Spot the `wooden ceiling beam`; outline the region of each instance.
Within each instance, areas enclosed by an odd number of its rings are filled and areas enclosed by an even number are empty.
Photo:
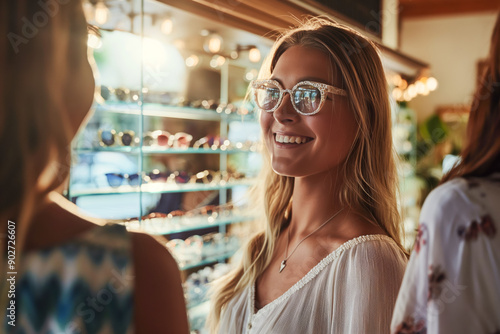
[[[319,14],[310,9],[302,7],[291,1],[275,0],[157,0],[168,5],[217,22],[226,24],[235,28],[244,30],[274,40],[277,32],[281,31],[297,24],[297,19],[301,20],[305,16]],[[397,51],[378,44],[387,63],[387,69],[410,76],[414,76],[422,70],[427,68],[429,65],[404,55]],[[398,64],[396,69],[390,64]]]
[[[400,0],[400,17],[405,18],[431,16],[438,16],[454,14],[466,14],[482,12],[494,12],[500,9],[500,0],[432,0],[434,1],[426,0],[422,0],[418,1],[414,0]]]
[[[289,2],[261,0],[246,1],[244,0],[158,0],[166,4],[218,22],[224,23],[235,28],[241,29],[273,39],[277,32],[282,31],[297,24],[298,20],[311,13]]]

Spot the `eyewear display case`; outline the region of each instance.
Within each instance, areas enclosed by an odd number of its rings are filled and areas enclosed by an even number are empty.
[[[165,244],[177,260],[183,277],[192,332],[201,331],[207,312],[206,294],[207,283],[229,271],[226,261],[233,256],[249,233],[254,216],[246,205],[246,191],[254,184],[261,165],[260,144],[260,129],[253,105],[245,99],[249,81],[256,77],[263,58],[270,48],[271,41],[250,33],[223,25],[155,1],[95,1],[83,3],[88,23],[95,27],[90,29],[88,42],[96,83],[94,113],[73,142],[73,162],[67,196],[90,216],[113,220],[124,224],[130,229],[164,237]]]

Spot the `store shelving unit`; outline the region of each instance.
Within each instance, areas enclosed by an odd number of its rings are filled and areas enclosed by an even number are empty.
[[[173,37],[162,35],[159,25],[147,20],[148,15],[175,17],[176,22],[189,22],[189,33],[199,35],[202,29],[220,29],[226,34],[217,23],[193,19],[186,14],[153,0],[133,0],[117,5],[103,0],[109,11],[108,21],[103,24],[90,19],[89,23],[103,27],[101,40],[103,48],[94,50],[96,83],[102,87],[94,105],[94,115],[74,142],[72,154],[76,158],[71,169],[67,197],[91,215],[122,222],[130,230],[135,230],[162,237],[168,242],[213,234],[223,237],[216,253],[209,252],[204,239],[202,254],[193,261],[179,261],[179,267],[184,273],[184,277],[206,266],[225,262],[237,252],[239,244],[227,236],[231,233],[231,227],[245,225],[255,220],[255,216],[233,200],[256,182],[257,170],[248,168],[259,154],[258,133],[244,139],[247,124],[253,125],[252,129],[258,128],[256,115],[242,102],[249,79],[244,76],[251,69],[256,72],[260,64],[231,59],[226,49],[226,62],[215,67],[210,64],[210,59],[218,55],[203,50],[203,43],[196,49],[174,45],[175,38],[190,41],[200,37],[184,36]],[[195,69],[187,66],[184,59],[193,54],[201,59],[197,69],[209,70],[211,78],[218,77],[219,88],[209,87],[207,100],[214,100],[217,105],[233,105],[230,107],[206,109],[201,107],[185,106],[196,99],[189,97],[190,76]],[[189,146],[177,147],[171,145],[145,144],[145,134],[156,130],[187,133],[194,136]],[[147,63],[145,53],[129,56],[140,48],[149,46],[163,44],[164,49],[175,50],[168,58],[168,76],[158,64]],[[126,146],[115,136],[115,143],[108,146],[99,138],[99,133],[106,130],[134,133],[130,146]],[[188,305],[189,319],[197,319],[191,330],[199,330],[208,307],[206,301]],[[195,141],[210,136],[222,139],[218,145],[193,147]],[[196,179],[191,177],[204,170],[213,171],[212,178]],[[123,182],[117,185],[108,180],[106,174],[117,174]],[[201,207],[225,207],[223,211],[207,212],[196,211]],[[95,12],[95,2],[87,1],[83,7]],[[184,74],[174,79],[172,75],[179,68],[185,68]],[[187,179],[168,178],[176,173],[186,173]],[[161,174],[160,180],[150,177],[155,169]],[[242,42],[230,33],[236,45]],[[175,66],[170,65],[176,58],[181,61]],[[128,28],[121,25],[128,19],[130,23]],[[158,217],[151,218],[151,213],[157,213]],[[213,95],[213,91],[220,91],[218,96]],[[130,175],[136,178],[132,185]],[[239,67],[238,74],[231,71]],[[191,25],[199,25],[196,31]],[[123,68],[118,70],[120,60]]]

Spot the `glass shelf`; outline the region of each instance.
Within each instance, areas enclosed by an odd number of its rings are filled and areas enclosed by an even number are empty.
[[[182,270],[186,270],[201,266],[204,266],[212,263],[225,261],[231,257],[236,253],[237,249],[233,249],[226,252],[222,254],[211,256],[205,258],[200,261],[192,263],[185,264],[183,265],[179,265],[179,269]]]
[[[197,148],[173,148],[151,147],[142,147],[142,153],[149,154],[218,154],[225,153],[229,154],[244,153],[253,153],[258,151],[253,150],[231,149],[229,150]],[[74,152],[81,153],[106,152],[134,153],[140,154],[141,152],[140,147],[118,146],[116,147],[107,147],[85,148],[76,148]]]
[[[208,300],[201,303],[199,303],[193,306],[188,307],[188,311],[189,321],[191,329],[191,333],[196,333],[203,328],[210,309],[210,303]],[[200,332],[204,334],[204,331]]]
[[[186,307],[187,305],[188,312],[192,310],[194,310],[198,308],[198,306],[202,305],[206,305],[204,304],[209,303],[209,299],[205,299],[201,301],[191,302],[187,303]]]
[[[245,215],[232,215],[219,217],[215,218],[211,216],[188,217],[188,218],[181,217],[163,218],[156,218],[139,222],[138,220],[126,223],[127,229],[134,231],[139,231],[154,235],[164,235],[183,232],[191,231],[206,228],[232,224],[235,223],[254,220],[257,217],[250,215]]]
[[[223,119],[235,121],[255,121],[256,119],[255,113],[251,113],[247,115],[218,113],[213,110],[209,110],[198,108],[171,106],[158,104],[144,103],[142,111],[142,115],[146,116],[161,117],[196,120],[208,120],[219,121]],[[133,115],[141,115],[141,106],[137,103],[123,103],[119,103],[96,105],[96,111],[112,112],[117,113]]]
[[[224,184],[200,184],[196,183],[190,184],[176,184],[156,183],[144,184],[141,186],[135,186],[123,185],[115,188],[109,187],[101,188],[79,189],[71,189],[71,198],[83,196],[103,195],[120,194],[137,193],[141,192],[146,193],[169,193],[184,192],[209,191],[227,189],[238,186],[250,186],[255,184],[257,180],[251,179],[245,179],[245,180],[229,182]]]

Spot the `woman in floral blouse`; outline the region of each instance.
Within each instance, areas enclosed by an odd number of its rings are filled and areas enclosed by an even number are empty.
[[[447,333],[500,334],[500,109],[500,15],[494,29],[487,67],[473,101],[468,126],[468,141],[459,163],[443,179],[443,184],[430,194],[423,206],[417,240],[406,271],[394,312],[391,327],[391,333]]]

